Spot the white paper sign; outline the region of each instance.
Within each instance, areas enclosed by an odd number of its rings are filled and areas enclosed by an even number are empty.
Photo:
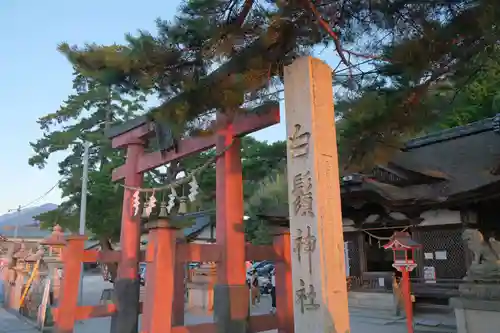
[[[437,251],[436,250],[435,255],[436,260],[447,260],[447,252],[445,251]]]
[[[423,269],[423,271],[425,283],[436,283],[436,276],[435,267],[431,266],[424,266]]]
[[[434,258],[434,253],[430,252],[432,253],[424,253],[424,258],[427,260],[433,260]]]
[[[378,280],[379,285],[380,287],[384,287],[385,285],[385,279],[383,277],[379,277]]]

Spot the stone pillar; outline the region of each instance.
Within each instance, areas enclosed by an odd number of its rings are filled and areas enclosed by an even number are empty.
[[[49,263],[48,266],[48,276],[51,280],[52,299],[53,303],[52,305],[56,305],[59,298],[60,293],[61,279],[61,275],[60,270],[62,270],[62,264],[60,263]]]
[[[294,305],[295,332],[335,332],[344,333],[350,331],[344,257],[344,245],[341,210],[338,160],[336,139],[331,68],[319,60],[309,57],[302,57],[285,68],[285,92],[286,122],[288,138],[287,160],[289,192],[293,287],[296,298]]]
[[[11,288],[10,302],[10,307],[12,310],[19,311],[20,309],[20,301],[22,294],[24,286],[25,280],[25,275],[21,272],[21,268],[17,269],[16,267],[16,271],[15,280],[12,290]]]
[[[450,306],[454,308],[456,319],[457,329],[457,333],[488,333],[496,331],[500,325],[500,301],[496,300],[461,298],[450,298]]]

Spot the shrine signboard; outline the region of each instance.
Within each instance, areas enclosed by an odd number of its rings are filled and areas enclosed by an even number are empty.
[[[349,332],[349,321],[344,254],[344,246],[341,211],[339,176],[333,100],[331,68],[320,60],[304,56],[285,68],[285,98],[287,137],[287,167],[289,190],[289,205],[292,260],[292,274],[295,297],[294,312],[295,332],[333,332],[344,333]]]

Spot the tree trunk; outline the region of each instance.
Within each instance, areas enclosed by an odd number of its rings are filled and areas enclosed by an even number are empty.
[[[113,283],[116,279],[118,267],[118,263],[110,263],[102,264],[101,262],[101,265],[106,265],[108,273],[109,281]],[[99,241],[101,248],[102,251],[112,251],[113,249],[111,242],[109,238],[101,238]]]

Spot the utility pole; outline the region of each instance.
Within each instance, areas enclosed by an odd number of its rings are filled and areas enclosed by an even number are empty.
[[[80,211],[79,228],[79,234],[84,236],[85,232],[86,216],[87,196],[88,188],[87,189],[88,183],[88,174],[89,152],[90,144],[87,142],[84,143],[83,168],[82,180],[81,199]],[[83,301],[83,262],[82,265],[80,280],[80,296],[79,294],[80,306]]]
[[[17,240],[18,236],[19,223],[19,219],[17,219],[14,228],[14,239]],[[21,213],[22,208],[20,204],[17,209],[9,209],[8,212],[12,212],[16,211],[18,216],[19,217]]]

